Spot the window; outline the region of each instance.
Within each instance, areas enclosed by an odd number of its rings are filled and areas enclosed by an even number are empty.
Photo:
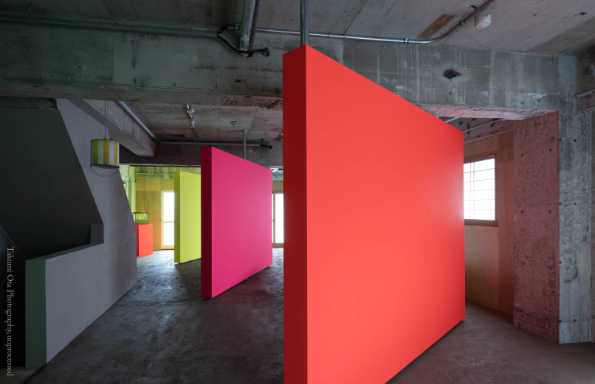
[[[175,196],[175,192],[165,191],[163,193],[162,206],[163,204],[162,215],[162,249],[173,249],[174,245],[174,235],[175,231],[174,225]]]
[[[284,244],[284,197],[283,193],[273,193],[273,244]]]
[[[495,158],[490,158],[481,161],[469,162],[464,164],[464,220],[487,221],[496,222],[496,202],[495,179]]]

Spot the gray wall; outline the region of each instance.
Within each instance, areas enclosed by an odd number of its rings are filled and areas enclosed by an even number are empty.
[[[591,202],[592,206],[591,243],[591,250],[592,282],[591,286],[592,292],[592,303],[591,307],[592,313],[592,322],[591,333],[592,341],[595,342],[595,241],[593,241],[595,238],[595,200],[593,196],[595,196],[595,153],[592,152],[592,159],[591,163],[592,165],[591,179],[592,185],[592,200]],[[591,143],[592,147],[592,151],[595,149],[595,116],[591,115],[591,120],[592,126],[591,133],[592,137]]]
[[[27,261],[27,366],[38,366],[48,361],[128,291],[136,282],[136,231],[120,174],[105,178],[97,176],[89,170],[90,140],[103,137],[103,126],[68,100],[57,100],[58,109],[64,123],[103,223],[103,227],[93,227],[92,243],[78,248]]]
[[[15,243],[27,259],[33,258],[84,245],[90,243],[90,229],[92,224],[101,224],[102,220],[88,185],[81,165],[59,111],[55,109],[0,108],[0,187],[0,224]]]

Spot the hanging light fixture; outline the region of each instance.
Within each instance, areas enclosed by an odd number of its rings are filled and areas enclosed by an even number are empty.
[[[107,125],[106,127],[107,119],[106,115],[107,109],[107,101],[105,101],[104,118],[104,124],[105,134],[104,139],[95,139],[91,140],[91,148],[90,169],[97,175],[103,177],[109,177],[118,173],[119,167],[119,156],[120,154],[118,142],[107,138]],[[101,174],[96,172],[94,168],[113,169],[116,171],[109,174]]]
[[[119,143],[113,140],[109,139],[95,139],[91,141],[91,166],[94,166],[102,168],[119,168]]]

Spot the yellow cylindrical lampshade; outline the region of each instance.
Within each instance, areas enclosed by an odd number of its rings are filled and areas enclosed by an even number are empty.
[[[119,168],[119,143],[115,141],[111,140],[100,139],[96,139],[91,141],[91,166],[95,166],[107,168]]]

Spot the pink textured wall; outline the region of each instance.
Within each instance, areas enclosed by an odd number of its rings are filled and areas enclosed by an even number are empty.
[[[202,248],[201,297],[212,298],[262,270],[272,264],[272,175],[271,170],[211,147],[202,148]]]
[[[558,111],[531,119],[513,122],[514,128],[514,296],[514,307],[513,320],[515,326],[541,337],[557,343],[559,338],[559,139],[559,122]]]

